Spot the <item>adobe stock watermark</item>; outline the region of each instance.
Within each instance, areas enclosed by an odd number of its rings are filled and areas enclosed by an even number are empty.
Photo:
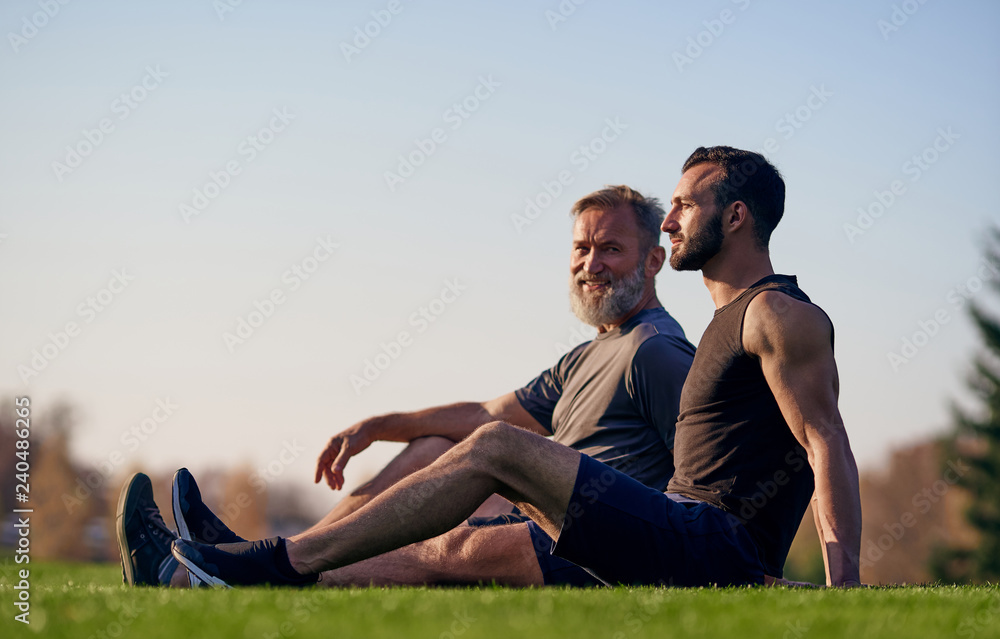
[[[229,160],[222,168],[208,173],[208,180],[199,187],[194,188],[190,203],[184,202],[179,204],[178,210],[185,223],[190,223],[191,219],[201,215],[231,184],[235,177],[241,174],[245,166],[255,161],[264,150],[268,148],[297,116],[286,107],[272,109],[270,120],[254,134],[249,135],[238,144],[236,150],[238,157]]]
[[[496,91],[503,84],[494,80],[492,74],[485,76],[479,76],[479,82],[469,94],[459,101],[446,108],[442,115],[442,121],[448,128],[436,127],[430,131],[426,137],[418,137],[414,139],[414,149],[405,155],[397,155],[396,171],[385,171],[383,176],[386,184],[390,191],[395,192],[397,186],[404,183],[448,140],[449,131],[456,131],[493,96]]]
[[[797,620],[794,624],[790,621],[786,622],[784,626],[788,629],[782,634],[782,639],[800,639],[808,633],[811,627],[811,624],[808,625],[801,620]]]
[[[245,490],[238,493],[216,510],[219,515],[225,517],[233,526],[237,522],[245,511],[252,509],[256,502],[256,497],[264,493],[267,489],[268,485],[283,475],[285,471],[301,457],[307,450],[295,439],[282,441],[282,449],[268,462],[255,468],[247,478],[249,488],[253,489],[253,494]],[[214,522],[204,521],[200,530],[192,531],[195,535],[209,543],[215,542],[224,530],[213,527]]]
[[[578,346],[594,339],[598,334],[598,330],[592,326],[581,322],[576,326],[570,328],[568,332],[568,339],[566,343],[558,342],[554,343],[554,349],[557,357],[561,357],[572,351]]]
[[[151,439],[180,407],[168,398],[155,398],[155,405],[148,415],[139,422],[122,431],[119,440],[121,447],[114,449],[97,462],[95,470],[78,476],[75,482],[75,488],[70,492],[64,492],[61,496],[61,501],[69,514],[82,505],[96,493],[100,493],[106,482],[114,478],[116,472],[122,468],[128,460],[125,454],[137,452],[141,446]]]
[[[752,520],[758,514],[777,496],[783,486],[788,485],[801,472],[808,467],[808,460],[803,449],[799,448],[788,451],[783,460],[785,465],[777,469],[769,479],[755,482],[757,490],[749,497],[741,498],[739,511],[728,515],[736,520],[735,514],[744,522]],[[820,428],[824,429],[829,426],[829,422],[825,422]]]
[[[689,36],[686,42],[687,46],[682,51],[673,51],[672,58],[679,73],[683,73],[685,67],[689,66],[697,59],[702,56],[705,51],[715,44],[725,31],[727,27],[735,23],[739,14],[728,8],[722,10],[717,17],[702,22],[704,29],[693,36]],[[740,12],[744,11],[751,5],[751,0],[731,0],[732,4],[737,5]]]
[[[224,22],[227,15],[235,12],[235,10],[243,4],[244,0],[214,0],[212,5],[220,22]]]
[[[781,138],[786,141],[791,140],[804,126],[808,122],[812,120],[815,114],[823,109],[827,103],[835,94],[827,89],[824,83],[818,85],[811,85],[808,93],[804,100],[794,109],[786,112],[776,121],[774,126],[775,132],[781,134]],[[766,137],[755,151],[763,156],[772,158],[782,150],[781,144],[776,137]],[[741,175],[740,179],[753,174],[759,168],[755,163],[750,162],[745,164],[737,175]]]
[[[39,10],[28,16],[22,16],[19,32],[10,31],[7,35],[15,55],[19,55],[21,48],[34,38],[62,11],[62,7],[68,4],[72,0],[37,0]]]
[[[634,458],[626,458],[622,461],[606,469],[597,477],[592,477],[589,482],[580,485],[578,495],[574,493],[564,513],[563,519],[562,530],[567,530],[586,513],[584,503],[592,505],[617,482],[621,475],[631,475],[636,462]],[[549,552],[551,549],[547,541],[544,548],[539,548],[536,543],[536,550]],[[543,542],[539,538],[536,542]]]
[[[72,321],[67,322],[62,329],[48,335],[48,341],[32,351],[30,361],[17,365],[17,373],[24,384],[28,384],[31,379],[36,377],[66,349],[74,339],[80,336],[84,327],[97,319],[136,278],[123,268],[113,270],[107,284],[80,302],[76,308],[76,315],[82,320],[82,324]]]
[[[234,353],[237,347],[245,343],[272,317],[279,307],[287,302],[289,294],[295,292],[329,260],[341,245],[328,237],[317,237],[312,251],[302,259],[292,264],[282,273],[280,280],[283,286],[274,288],[262,299],[255,299],[252,303],[254,308],[245,315],[238,316],[235,321],[235,328],[222,332],[222,340],[230,354]]]
[[[297,626],[308,623],[314,613],[320,611],[320,605],[318,602],[308,598],[295,598],[291,612],[286,620],[282,621],[275,632],[271,633],[264,633],[261,639],[285,639],[294,636],[298,630]]]
[[[511,214],[511,222],[514,229],[518,234],[538,220],[541,216],[563,193],[566,187],[572,184],[577,176],[587,171],[610,147],[628,127],[618,115],[613,118],[605,118],[602,132],[570,153],[568,161],[572,168],[559,171],[552,180],[546,180],[541,183],[541,189],[533,195],[525,198],[525,206],[522,212]]]
[[[789,140],[812,118],[813,114],[823,109],[829,99],[834,96],[833,92],[827,90],[824,83],[818,87],[814,85],[810,87],[810,92],[803,102],[792,111],[787,112],[775,123],[775,130],[782,135],[784,140]]]
[[[439,634],[439,639],[454,639],[464,634],[471,628],[472,624],[477,621],[477,617],[469,615],[465,609],[453,613],[453,618],[446,630]]]
[[[624,615],[622,622],[625,629],[614,633],[611,639],[626,639],[640,634],[648,623],[653,617],[659,613],[662,606],[662,599],[658,597],[654,598],[646,598],[635,601],[633,609]],[[661,585],[665,585],[661,581]]]
[[[439,294],[411,313],[407,319],[407,325],[415,329],[415,334],[408,330],[400,330],[393,339],[379,344],[379,351],[371,357],[365,359],[360,374],[353,373],[348,377],[356,396],[360,396],[363,389],[369,387],[402,355],[405,350],[414,344],[414,336],[422,334],[447,311],[447,309],[459,299],[467,289],[468,285],[460,282],[458,277],[444,280],[444,285]]]
[[[901,197],[906,194],[908,187],[903,179],[894,179],[884,189],[875,189],[872,200],[866,206],[857,208],[857,216],[853,223],[845,223],[843,228],[848,241],[852,244],[874,226],[876,222],[889,212]],[[931,143],[905,161],[901,167],[901,177],[906,177],[911,185],[918,182],[952,147],[961,136],[949,126],[936,129],[936,136]]]
[[[882,525],[885,532],[880,534],[876,539],[869,537],[863,542],[859,564],[860,568],[869,568],[879,561],[904,537],[908,530],[916,526],[919,516],[926,515],[960,480],[971,468],[961,461],[948,460],[946,469],[941,478],[914,494],[910,503],[917,512],[906,511],[895,521]]]
[[[122,93],[110,103],[109,110],[115,118],[105,117],[99,120],[94,128],[86,128],[81,131],[81,137],[76,143],[66,146],[62,161],[52,161],[53,173],[59,183],[81,166],[117,129],[116,121],[121,122],[127,119],[162,83],[169,74],[156,65],[155,67],[147,66],[143,78],[127,91]]]
[[[986,283],[1000,276],[1000,266],[983,257],[975,274],[962,283],[948,291],[945,296],[945,305],[939,308],[928,318],[916,321],[918,329],[910,335],[901,337],[899,351],[892,350],[885,354],[893,372],[898,372],[901,367],[911,362],[930,341],[942,331],[943,327],[951,323],[953,317],[949,309],[962,309],[983,289]]]
[[[544,16],[548,23],[551,30],[556,31],[559,24],[567,22],[570,17],[576,13],[578,7],[586,3],[588,0],[561,0],[555,8],[546,10]]]
[[[436,475],[420,483],[415,486],[415,490],[410,494],[406,504],[402,503],[397,499],[392,501],[394,512],[400,525],[405,525],[414,515],[418,515],[423,508],[425,503],[446,483],[443,475]]]
[[[354,27],[354,37],[350,42],[340,41],[340,49],[345,59],[349,63],[358,56],[380,36],[393,20],[395,16],[399,15],[405,8],[400,0],[390,0],[385,7],[371,12],[372,19],[362,25]]]
[[[972,639],[980,632],[996,626],[997,619],[1000,618],[1000,598],[992,598],[988,608],[977,612],[973,615],[965,617],[959,624],[956,631],[958,636],[963,639]]]
[[[93,631],[86,635],[87,639],[118,639],[129,634],[130,628],[140,614],[147,610],[137,606],[134,601],[127,601],[112,609],[117,611],[116,617],[101,629]],[[84,632],[81,632],[80,637],[84,637]]]
[[[884,41],[888,41],[891,34],[899,31],[901,27],[908,23],[909,19],[918,12],[923,5],[929,0],[904,0],[899,4],[893,4],[888,19],[879,19],[876,24],[882,36]]]

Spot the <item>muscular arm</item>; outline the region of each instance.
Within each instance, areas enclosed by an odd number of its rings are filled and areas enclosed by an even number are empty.
[[[815,477],[814,512],[826,567],[828,585],[840,586],[860,584],[858,558],[860,553],[861,511],[857,468],[838,407],[839,384],[831,341],[832,328],[825,314],[814,306],[773,291],[760,294],[750,303],[745,318],[743,340],[746,351],[759,357],[764,375],[793,434],[805,450]]]
[[[364,450],[374,441],[409,442],[421,437],[438,436],[459,442],[483,424],[494,421],[504,421],[544,436],[551,434],[522,407],[514,393],[509,393],[488,402],[463,402],[404,413],[392,413],[363,420],[331,438],[318,460],[315,477],[316,484],[324,477],[331,488],[340,489],[343,485],[343,470],[350,458]]]
[[[513,392],[494,399],[484,402],[463,402],[404,413],[395,413],[371,418],[363,422],[374,437],[373,441],[389,441],[408,442],[419,437],[430,436],[440,436],[459,442],[481,425],[493,421],[503,421],[546,436],[551,434],[523,408]]]

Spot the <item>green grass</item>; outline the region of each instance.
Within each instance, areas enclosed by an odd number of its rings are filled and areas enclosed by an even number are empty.
[[[482,637],[603,637],[609,639],[696,637],[772,637],[778,639],[833,637],[955,637],[971,639],[1000,636],[1000,588],[994,587],[908,587],[849,590],[727,589],[681,589],[515,590],[499,588],[414,588],[333,590],[291,590],[255,588],[220,590],[129,589],[122,585],[118,565],[31,564],[31,626],[16,622],[14,564],[8,563],[0,573],[0,637],[70,637],[78,639],[169,637],[296,638],[421,638],[444,639]]]

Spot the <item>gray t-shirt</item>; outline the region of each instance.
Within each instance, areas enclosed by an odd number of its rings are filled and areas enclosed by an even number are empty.
[[[664,490],[673,473],[672,451],[680,394],[696,348],[687,340],[681,327],[663,308],[642,310],[622,325],[579,346],[561,358],[558,363],[515,393],[522,406],[553,435],[554,440],[592,457],[658,490]]]

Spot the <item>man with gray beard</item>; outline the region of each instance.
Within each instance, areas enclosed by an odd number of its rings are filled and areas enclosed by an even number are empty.
[[[524,387],[488,402],[468,402],[369,418],[332,437],[319,459],[315,479],[338,491],[343,485],[343,473],[348,460],[376,441],[396,441],[410,444],[375,477],[340,501],[313,530],[345,518],[403,478],[431,464],[483,424],[501,420],[547,437],[593,458],[661,492],[673,474],[672,448],[680,394],[695,351],[678,323],[663,309],[655,293],[655,279],[667,257],[659,242],[664,211],[656,198],[647,198],[627,186],[611,186],[581,198],[571,209],[574,220],[569,282],[571,309],[580,320],[599,329],[596,339],[578,346]],[[552,538],[504,499],[493,494],[464,525],[438,537],[322,574],[326,586],[493,582],[517,586],[551,584],[596,585],[601,582],[576,565],[551,555]],[[242,542],[203,505],[193,477],[183,468],[174,479],[175,517],[184,535],[204,543]],[[399,513],[400,519],[420,518],[421,503],[413,503]],[[182,574],[174,582],[183,585]]]

